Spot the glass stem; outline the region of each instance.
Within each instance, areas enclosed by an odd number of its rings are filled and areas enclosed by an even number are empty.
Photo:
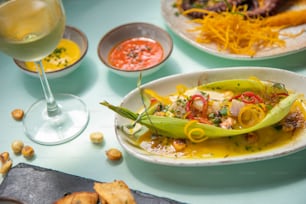
[[[49,117],[53,117],[60,114],[61,112],[61,111],[54,97],[48,82],[46,74],[41,60],[35,62],[37,68],[37,72],[39,76],[39,78],[41,82],[45,98],[47,105],[47,112]]]

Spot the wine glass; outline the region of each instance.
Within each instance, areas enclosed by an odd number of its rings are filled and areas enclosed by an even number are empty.
[[[10,56],[19,60],[26,61],[35,61],[38,69],[38,74],[41,82],[44,95],[44,99],[39,100],[32,105],[26,113],[23,122],[25,132],[28,137],[34,141],[41,144],[50,145],[60,144],[68,141],[79,135],[86,128],[89,118],[89,114],[86,105],[79,97],[68,94],[53,94],[49,85],[41,60],[53,51],[61,39],[63,35],[65,27],[65,15],[63,6],[61,0],[0,0],[0,50]]]

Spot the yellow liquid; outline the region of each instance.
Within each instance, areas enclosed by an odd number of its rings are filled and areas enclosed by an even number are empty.
[[[46,72],[50,72],[60,70],[72,64],[77,61],[80,57],[81,53],[80,49],[76,43],[68,39],[61,39],[61,40],[54,51],[49,55],[42,60],[43,67]],[[36,66],[34,62],[26,62],[26,65],[29,70],[35,72],[37,71]]]
[[[65,17],[62,8],[61,1],[57,0],[39,1],[41,0],[14,0],[16,1],[11,1],[1,4],[0,9],[0,50],[10,56],[23,61],[38,61],[52,52],[62,37],[65,26]]]
[[[258,130],[249,135],[242,135],[212,139],[208,139],[199,143],[194,143],[186,139],[186,147],[180,151],[176,151],[173,145],[174,139],[162,136],[158,137],[152,137],[152,133],[149,131],[142,135],[137,142],[140,147],[150,153],[163,156],[175,158],[196,159],[224,158],[241,156],[242,155],[247,155],[259,152],[269,151],[269,150],[283,146],[296,141],[301,137],[305,136],[306,132],[306,128],[299,128],[288,132],[278,129],[273,126],[271,126]],[[303,97],[295,102],[291,108],[291,112],[294,112],[298,110],[302,113],[304,118],[306,118],[306,109],[304,99]]]
[[[187,146],[184,150],[177,152],[172,145],[173,139],[165,137],[160,137],[152,139],[150,134],[147,134],[140,138],[139,143],[138,143],[140,147],[151,153],[168,157],[179,158],[193,159],[222,158],[233,157],[237,156],[250,154],[258,152],[270,150],[287,144],[293,141],[301,135],[305,134],[305,130],[299,130],[292,134],[292,132],[285,132],[279,131],[272,127],[267,128],[263,129],[256,132],[256,141],[248,140],[246,135],[242,135],[231,137],[227,137],[215,139],[208,139],[203,142],[199,143],[193,143],[188,140],[186,142]]]

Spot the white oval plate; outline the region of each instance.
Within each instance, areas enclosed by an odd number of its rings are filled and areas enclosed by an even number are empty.
[[[257,60],[273,58],[287,55],[295,53],[302,51],[306,49],[306,32],[299,36],[295,38],[290,38],[286,39],[286,47],[282,48],[272,48],[259,51],[256,55],[252,57],[244,55],[233,54],[226,51],[219,51],[215,44],[201,44],[195,41],[197,34],[196,32],[189,32],[188,29],[193,28],[194,24],[190,23],[190,19],[182,15],[176,16],[177,9],[173,7],[174,0],[161,0],[161,7],[162,15],[169,28],[180,37],[187,42],[197,48],[203,51],[220,57],[232,59],[247,60]],[[304,29],[306,30],[306,24],[298,26],[289,28],[283,30],[284,33],[297,33]],[[297,6],[290,9],[302,9],[302,6]]]
[[[204,83],[221,80],[237,78],[249,78],[250,76],[254,76],[262,80],[266,80],[284,83],[288,89],[294,90],[300,93],[306,94],[306,77],[289,71],[274,68],[254,67],[234,67],[230,68],[223,68],[191,73],[175,75],[159,79],[160,80],[153,81],[142,86],[144,88],[149,88],[155,90],[162,95],[170,94],[176,92],[176,84],[183,84],[189,87],[197,86],[199,82]],[[220,165],[255,161],[269,159],[284,156],[301,150],[306,147],[306,131],[287,144],[273,149],[239,156],[223,158],[184,159],[182,158],[173,158],[156,155],[147,152],[136,145],[128,138],[126,134],[122,133],[120,126],[127,124],[128,120],[116,114],[115,119],[116,134],[119,142],[126,151],[137,158],[148,162],[173,166],[201,166]],[[137,112],[142,105],[138,88],[126,95],[120,105]]]

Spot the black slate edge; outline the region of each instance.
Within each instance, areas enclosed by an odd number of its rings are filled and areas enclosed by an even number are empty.
[[[0,186],[0,197],[6,197],[18,200],[26,204],[49,204],[61,197],[66,193],[80,191],[93,191],[93,186],[94,180],[81,177],[45,168],[24,163],[19,163],[10,170],[3,180]],[[168,198],[160,197],[132,189],[131,191],[133,194],[137,203],[140,204],[182,204],[182,203]]]

